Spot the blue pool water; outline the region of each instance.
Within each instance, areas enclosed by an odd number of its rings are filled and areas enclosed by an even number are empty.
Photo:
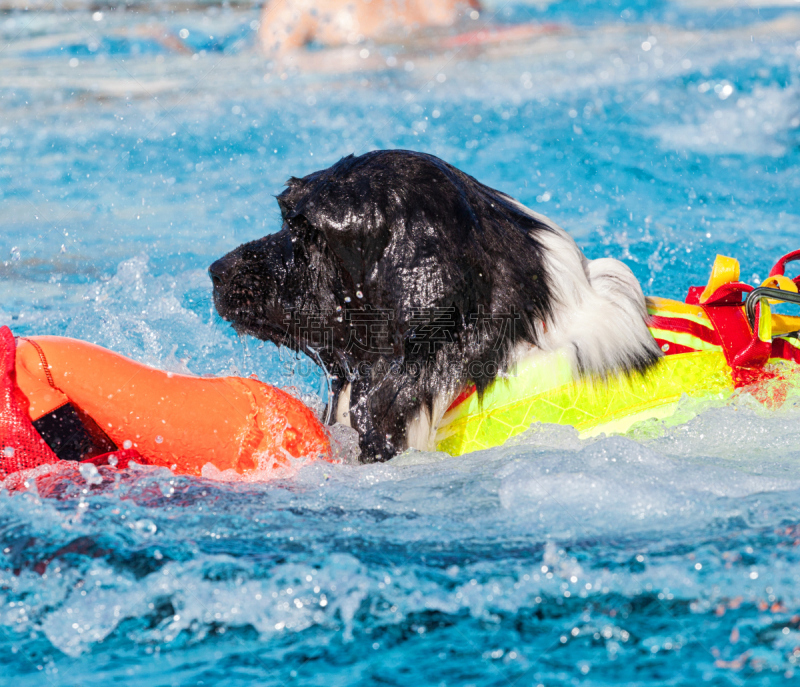
[[[690,285],[704,283],[717,251],[739,257],[745,280],[763,280],[776,257],[800,246],[800,13],[790,3],[640,2],[493,3],[477,23],[551,22],[562,30],[527,42],[446,51],[411,45],[311,51],[304,71],[273,67],[255,50],[256,9],[145,3],[123,13],[80,1],[73,12],[0,13],[0,321],[20,334],[51,333],[85,338],[162,368],[205,374],[249,374],[311,394],[320,390],[319,374],[269,345],[239,340],[213,312],[206,266],[232,247],[277,229],[279,214],[273,198],[286,178],[329,165],[344,154],[401,146],[435,153],[552,218],[571,232],[590,257],[609,255],[626,260],[650,294],[681,298]],[[104,481],[90,490],[81,477],[64,481],[55,493],[0,494],[0,683],[19,685],[697,685],[794,684],[800,659],[800,404],[769,413],[744,395],[724,407],[686,407],[687,424],[582,442],[568,428],[536,427],[508,446],[453,459],[438,454],[410,453],[381,466],[309,464],[293,478],[265,483],[224,483],[175,476],[165,469],[102,474]],[[163,39],[186,30],[184,54]]]

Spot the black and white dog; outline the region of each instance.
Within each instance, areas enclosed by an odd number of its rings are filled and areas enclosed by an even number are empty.
[[[329,168],[289,182],[278,198],[284,225],[279,232],[240,246],[210,266],[216,308],[238,331],[310,354],[333,374],[335,419],[358,429],[363,462],[384,461],[408,447],[431,450],[437,424],[455,395],[472,383],[480,392],[518,360],[541,351],[564,349],[571,357],[575,376],[603,377],[644,371],[658,360],[661,352],[647,329],[646,303],[640,285],[628,267],[611,258],[589,261],[563,229],[504,194],[492,189],[432,155],[394,149],[346,157]]]

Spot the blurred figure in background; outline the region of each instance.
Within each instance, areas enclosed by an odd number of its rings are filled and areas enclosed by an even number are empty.
[[[467,14],[482,9],[478,0],[269,0],[262,11],[259,35],[263,51],[270,56],[278,57],[313,42],[326,46],[354,45],[365,40],[390,41],[407,37],[411,32],[430,27],[448,27]]]

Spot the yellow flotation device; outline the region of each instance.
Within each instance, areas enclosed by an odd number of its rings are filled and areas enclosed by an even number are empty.
[[[550,423],[574,426],[582,437],[625,432],[640,421],[654,418],[661,420],[674,416],[682,397],[725,400],[736,388],[786,380],[794,370],[800,371],[800,343],[794,334],[800,330],[800,318],[771,313],[769,302],[799,302],[797,283],[783,275],[784,263],[800,258],[800,250],[783,257],[763,285],[757,288],[739,282],[739,261],[718,255],[706,287],[691,287],[685,303],[661,298],[648,298],[649,328],[665,356],[645,374],[621,375],[604,380],[592,379],[575,380],[569,361],[562,352],[543,353],[523,361],[505,377],[497,379],[480,398],[473,388],[465,390],[450,406],[439,425],[436,438],[437,449],[455,456],[496,446],[529,429],[533,423]],[[755,395],[766,403],[781,401],[781,389]],[[779,370],[767,363],[782,363]]]

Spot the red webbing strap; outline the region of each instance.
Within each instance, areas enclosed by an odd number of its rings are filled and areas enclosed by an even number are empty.
[[[714,328],[700,324],[691,320],[683,318],[678,315],[667,317],[660,315],[650,315],[648,325],[649,327],[677,333],[685,333],[695,337],[706,343],[714,345],[722,345],[718,334]]]
[[[772,268],[769,274],[770,277],[777,276],[785,276],[785,267],[787,263],[800,260],[800,249],[789,253],[780,258]],[[792,280],[797,284],[800,283],[800,277],[796,277]]]
[[[737,354],[746,348],[750,343],[753,335],[743,309],[742,305],[726,305],[706,305],[702,306],[706,315],[714,327],[725,355],[728,365],[734,367]]]
[[[734,384],[738,387],[754,382],[753,371],[760,370],[768,362],[772,349],[772,343],[760,340],[756,331],[752,330],[746,316],[742,300],[742,294],[753,290],[752,286],[737,282],[732,282],[722,286],[701,306],[717,332],[728,364],[732,370]],[[757,319],[760,314],[760,304],[757,308]]]

